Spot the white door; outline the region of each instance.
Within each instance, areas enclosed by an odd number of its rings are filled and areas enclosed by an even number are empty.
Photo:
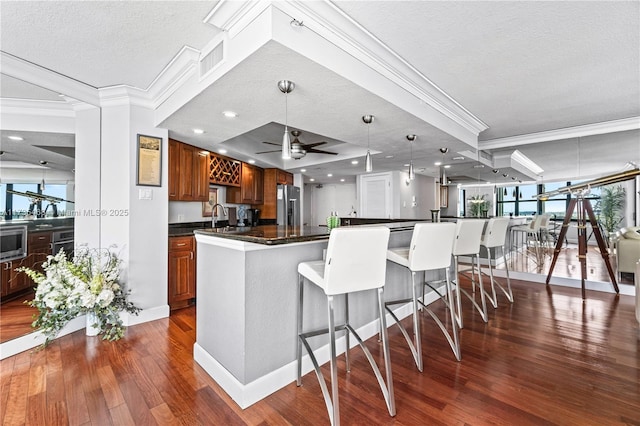
[[[391,173],[381,173],[377,174],[360,175],[360,211],[358,214],[359,217],[368,218],[392,218]]]

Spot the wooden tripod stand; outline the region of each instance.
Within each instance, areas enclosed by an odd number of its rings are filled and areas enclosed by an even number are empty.
[[[582,299],[585,300],[585,280],[587,268],[587,220],[591,224],[593,235],[595,235],[601,255],[607,268],[611,281],[617,294],[619,290],[606,246],[598,225],[592,208],[589,200],[585,199],[583,193],[578,193],[576,197],[571,199],[564,220],[557,242],[549,272],[545,283],[549,284],[555,265],[568,230],[572,215],[577,206],[578,257],[581,265],[581,277]]]

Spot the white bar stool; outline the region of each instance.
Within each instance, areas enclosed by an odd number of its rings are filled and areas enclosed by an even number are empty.
[[[297,356],[297,385],[301,387],[302,364],[302,344],[306,348],[317,375],[332,425],[339,425],[338,378],[336,356],[336,331],[346,330],[346,348],[345,352],[347,371],[350,371],[349,354],[349,332],[355,337],[372,367],[381,389],[390,415],[395,416],[395,404],[385,315],[383,301],[386,270],[386,254],[390,231],[385,227],[357,227],[355,228],[335,228],[331,230],[326,255],[326,260],[303,262],[298,265],[298,301],[297,324],[298,333]],[[374,359],[362,340],[349,323],[349,313],[348,294],[377,288],[379,317],[385,364],[386,384]],[[310,331],[303,331],[303,294],[305,278],[311,283],[319,287],[326,294],[328,305],[328,328]],[[330,394],[316,358],[307,340],[308,338],[329,333],[330,348],[331,394]],[[338,295],[345,295],[345,324],[335,325],[334,314],[334,298]]]
[[[484,248],[487,253],[487,258],[489,266],[489,274],[491,285],[491,294],[489,299],[494,308],[497,308],[497,302],[496,285],[505,295],[510,303],[514,303],[513,295],[511,290],[508,263],[506,259],[505,246],[506,235],[510,222],[509,218],[503,217],[489,219],[486,226],[485,231],[480,244],[481,249]],[[507,285],[507,290],[495,279],[493,273],[493,263],[496,262],[497,255],[496,248],[501,248],[505,265]]]
[[[416,223],[413,232],[410,247],[389,249],[387,253],[387,260],[407,268],[411,272],[412,286],[412,298],[385,302],[385,307],[398,325],[410,348],[419,371],[423,371],[420,324],[418,313],[419,306],[423,307],[432,317],[442,331],[449,343],[457,360],[461,360],[461,353],[458,332],[456,325],[454,301],[449,273],[454,236],[456,227],[454,223]],[[451,316],[452,329],[450,334],[442,322],[428,306],[424,304],[424,280],[420,282],[422,293],[422,301],[418,297],[416,278],[416,273],[423,271],[440,270],[445,269],[446,295],[441,294],[437,289],[431,287],[446,304]],[[413,342],[406,329],[389,306],[408,302],[412,301],[413,311],[413,322],[415,343]]]
[[[457,308],[456,319],[460,328],[463,328],[463,320],[461,300],[462,293],[467,296],[480,314],[484,322],[488,322],[486,303],[479,258],[480,244],[485,223],[483,220],[475,219],[461,219],[456,222],[456,227],[455,238],[453,248],[455,279],[455,288],[457,292]],[[460,256],[471,257],[471,274],[472,288],[475,295],[474,260],[477,266],[481,305],[478,305],[474,297],[461,287],[460,282],[459,258]]]

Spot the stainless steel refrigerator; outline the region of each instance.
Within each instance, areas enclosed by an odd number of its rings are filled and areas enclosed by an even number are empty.
[[[300,188],[292,185],[287,185],[279,184],[277,187],[277,225],[297,226],[301,226],[301,209]]]

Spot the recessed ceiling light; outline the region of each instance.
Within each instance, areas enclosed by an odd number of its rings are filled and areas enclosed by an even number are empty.
[[[339,182],[343,182],[346,180],[343,178],[339,180],[341,181]]]
[[[23,141],[24,139],[22,137],[18,136],[8,136],[9,139],[15,141]]]
[[[442,165],[442,162],[435,162],[434,164],[435,166],[439,166]]]
[[[326,177],[331,177],[334,175],[330,173],[326,175],[328,176]]]
[[[463,160],[466,158],[462,156],[457,156],[452,158],[454,159],[452,160]]]
[[[385,158],[390,159],[390,158],[394,158],[394,156],[392,155],[389,155],[385,156]]]
[[[251,159],[247,161],[249,162],[247,163],[251,164],[255,164],[255,160]]]
[[[193,128],[193,133],[198,134],[203,134],[204,132],[204,130],[195,128],[194,130]]]
[[[300,172],[302,173],[306,172],[306,169],[301,169]]]
[[[352,160],[351,163],[353,165],[357,165],[359,163],[358,160]]]
[[[310,181],[313,182],[316,180],[314,178],[310,178]]]
[[[224,111],[223,114],[225,117],[230,118],[235,118],[239,115],[238,114],[232,111]]]
[[[449,168],[452,166],[450,165],[444,165],[444,168]]]
[[[407,164],[402,165],[405,167],[409,167],[411,165],[407,163]]]
[[[222,148],[217,151],[221,154],[226,154],[227,152],[227,150]]]

